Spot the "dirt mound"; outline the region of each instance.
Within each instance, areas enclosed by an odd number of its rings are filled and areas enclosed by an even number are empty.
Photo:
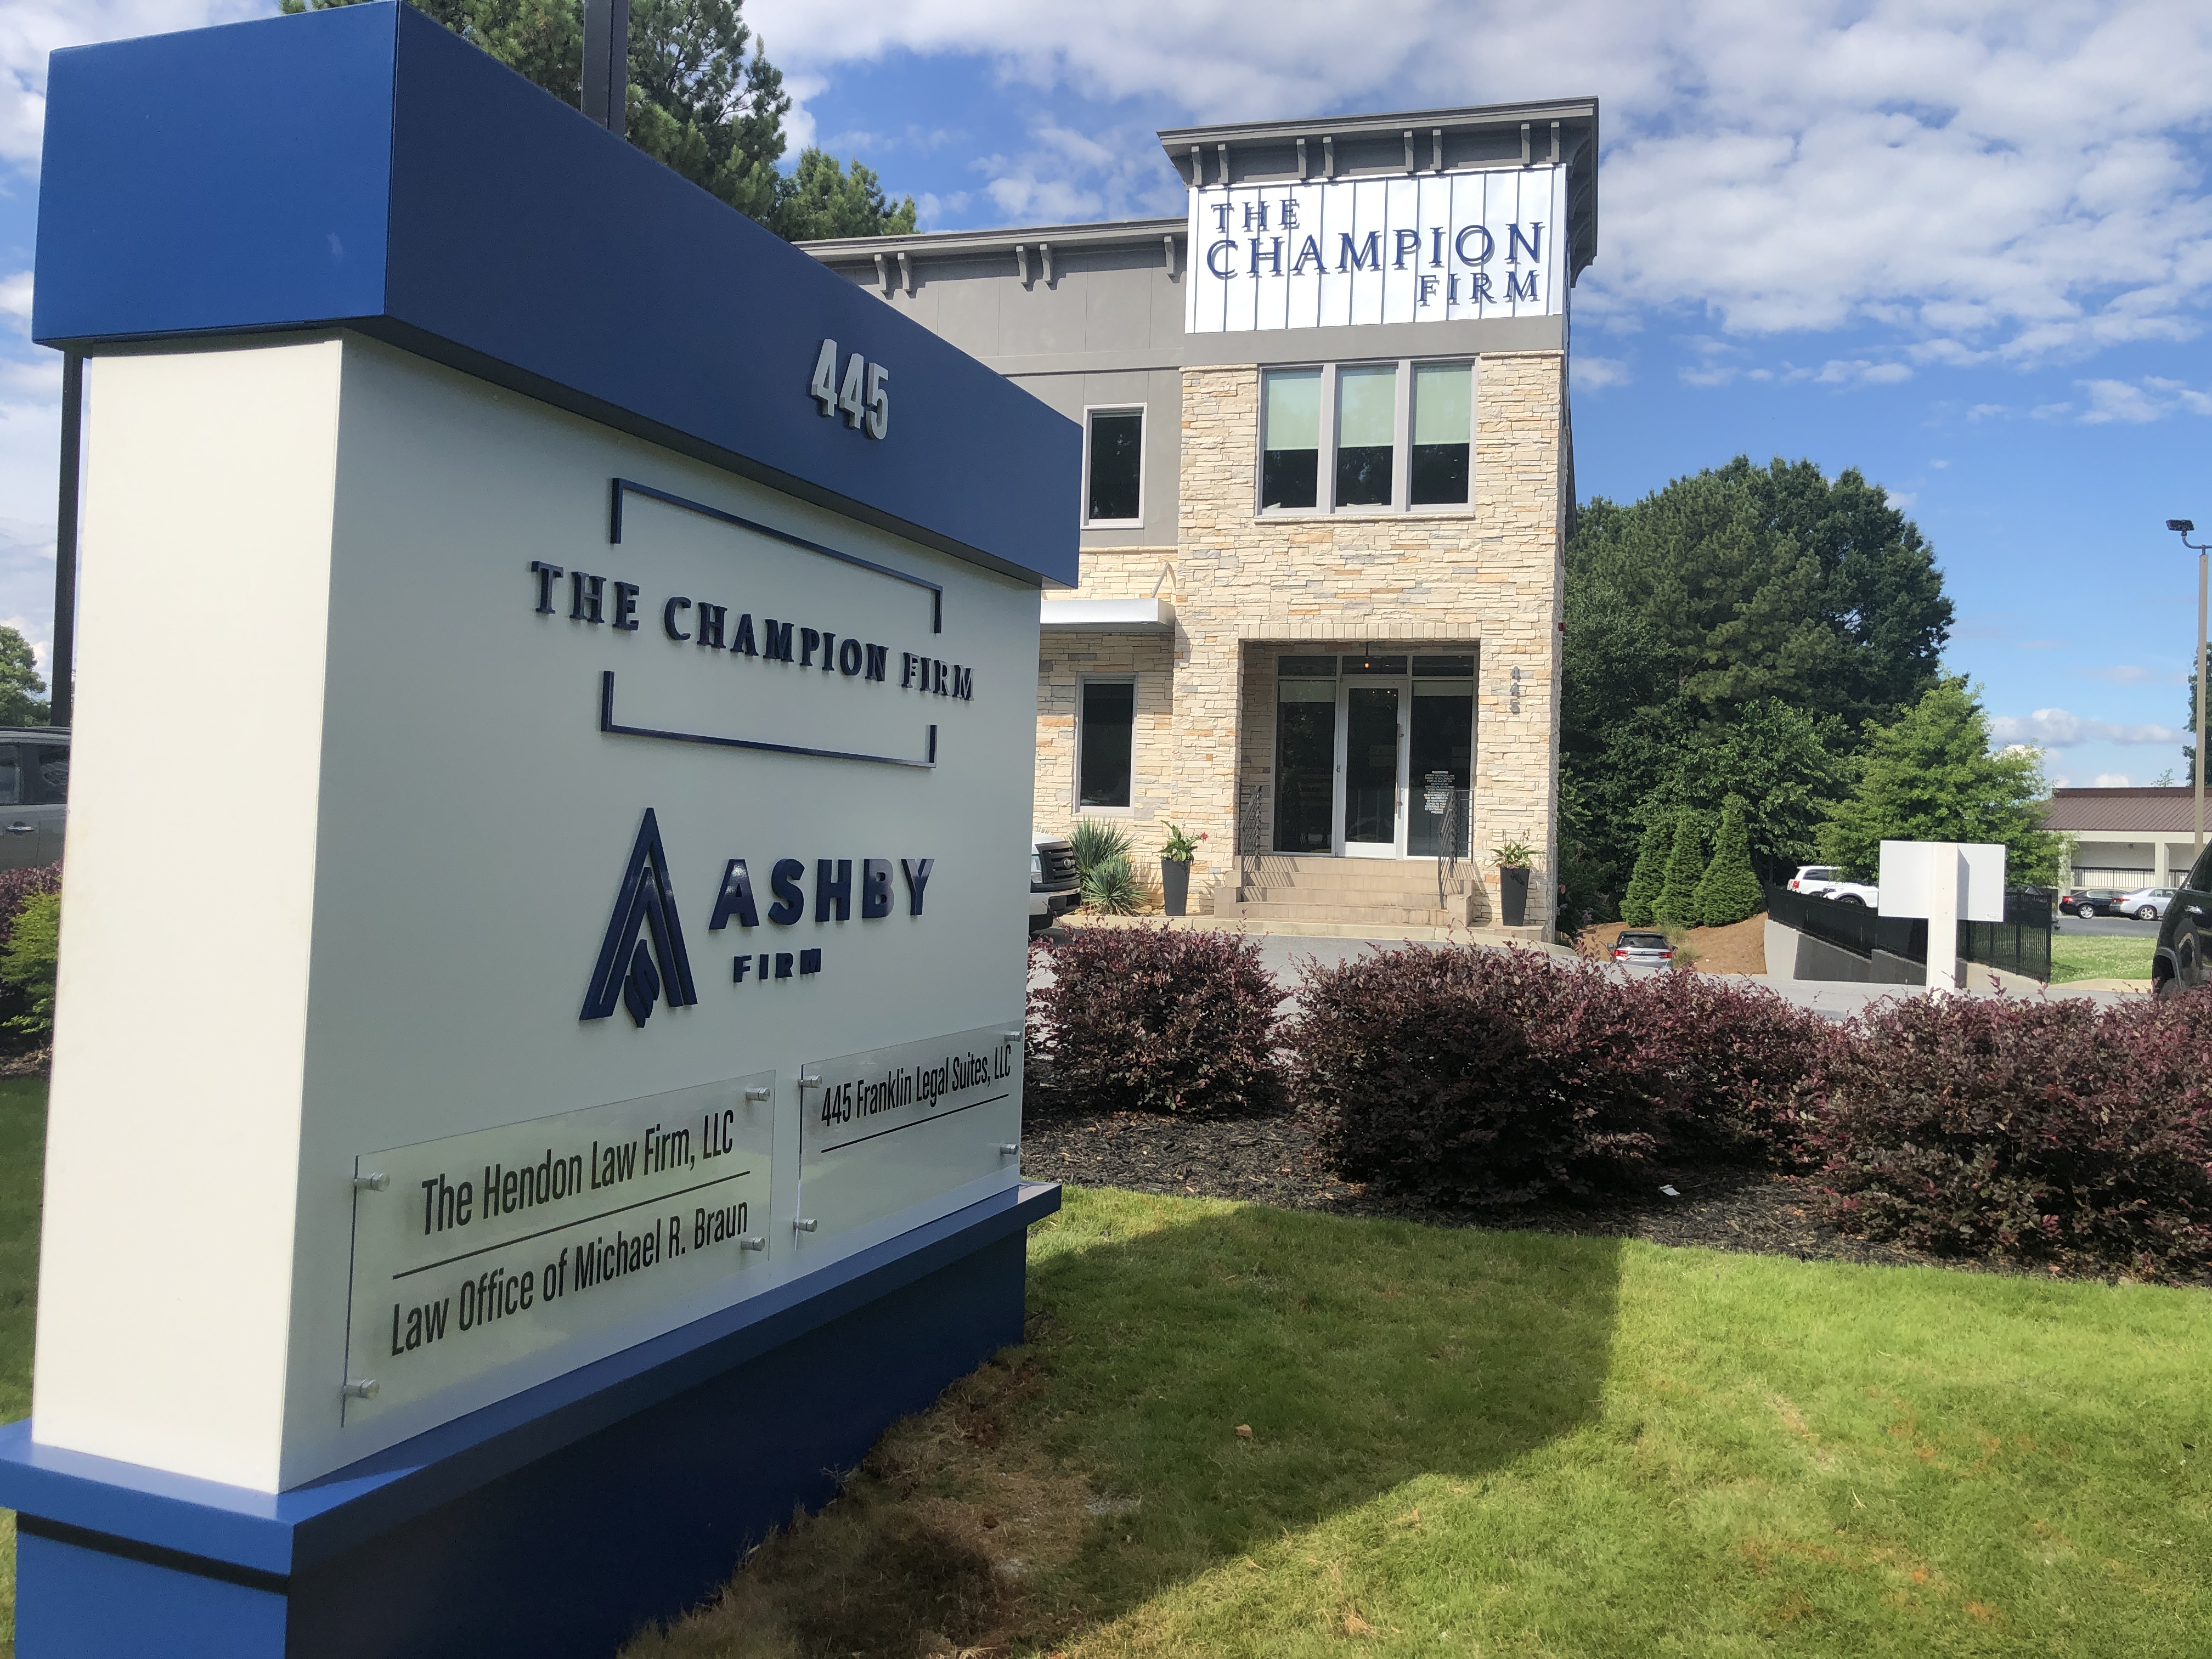
[[[1722,975],[1764,975],[1766,969],[1764,954],[1764,926],[1766,917],[1762,914],[1724,927],[1668,930],[1680,945],[1687,945],[1693,970]],[[1604,922],[1586,927],[1579,935],[1578,948],[1582,954],[1601,960],[1608,958],[1617,937],[1628,925],[1619,922]]]

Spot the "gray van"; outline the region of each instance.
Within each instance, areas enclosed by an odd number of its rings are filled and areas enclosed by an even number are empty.
[[[62,858],[69,769],[70,734],[68,729],[50,727],[0,728],[0,871],[51,865]]]

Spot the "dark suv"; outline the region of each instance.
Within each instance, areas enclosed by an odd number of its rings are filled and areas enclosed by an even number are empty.
[[[2207,952],[2212,946],[2212,846],[2208,846],[2166,906],[2158,934],[2153,965],[2154,994],[2171,995],[2203,987],[2212,981],[2208,972]]]
[[[0,728],[0,871],[50,865],[62,858],[69,769],[70,732],[64,727]]]

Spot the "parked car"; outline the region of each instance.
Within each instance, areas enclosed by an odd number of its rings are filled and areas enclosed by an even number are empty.
[[[2087,889],[2071,890],[2063,893],[2059,902],[2061,914],[2089,917],[2117,915],[2122,914],[2119,908],[2123,895],[2119,889]]]
[[[1879,892],[1877,886],[1850,880],[1848,871],[1838,866],[1801,866],[1789,884],[1790,890],[1814,896],[1824,896],[1843,902],[1878,908]]]
[[[2152,976],[2154,994],[2169,996],[2200,988],[2212,981],[2205,957],[2212,945],[2212,847],[2207,847],[2165,910],[2154,947]]]
[[[1613,959],[1627,966],[1663,969],[1671,969],[1674,953],[1672,946],[1662,933],[1631,930],[1621,933],[1617,938],[1612,952]]]
[[[1050,927],[1057,918],[1078,905],[1080,900],[1079,874],[1073,847],[1062,837],[1033,837],[1029,931],[1032,936]]]
[[[0,871],[52,865],[62,857],[71,735],[67,728],[0,728]]]
[[[2166,887],[2149,888],[2146,887],[2124,895],[2118,901],[2118,914],[2145,921],[2162,920],[2178,890]]]

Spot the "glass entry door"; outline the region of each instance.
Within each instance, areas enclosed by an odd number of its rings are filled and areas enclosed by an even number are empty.
[[[1346,856],[1396,857],[1403,855],[1406,686],[1401,682],[1348,681],[1344,689],[1340,728],[1343,733],[1342,849]]]

